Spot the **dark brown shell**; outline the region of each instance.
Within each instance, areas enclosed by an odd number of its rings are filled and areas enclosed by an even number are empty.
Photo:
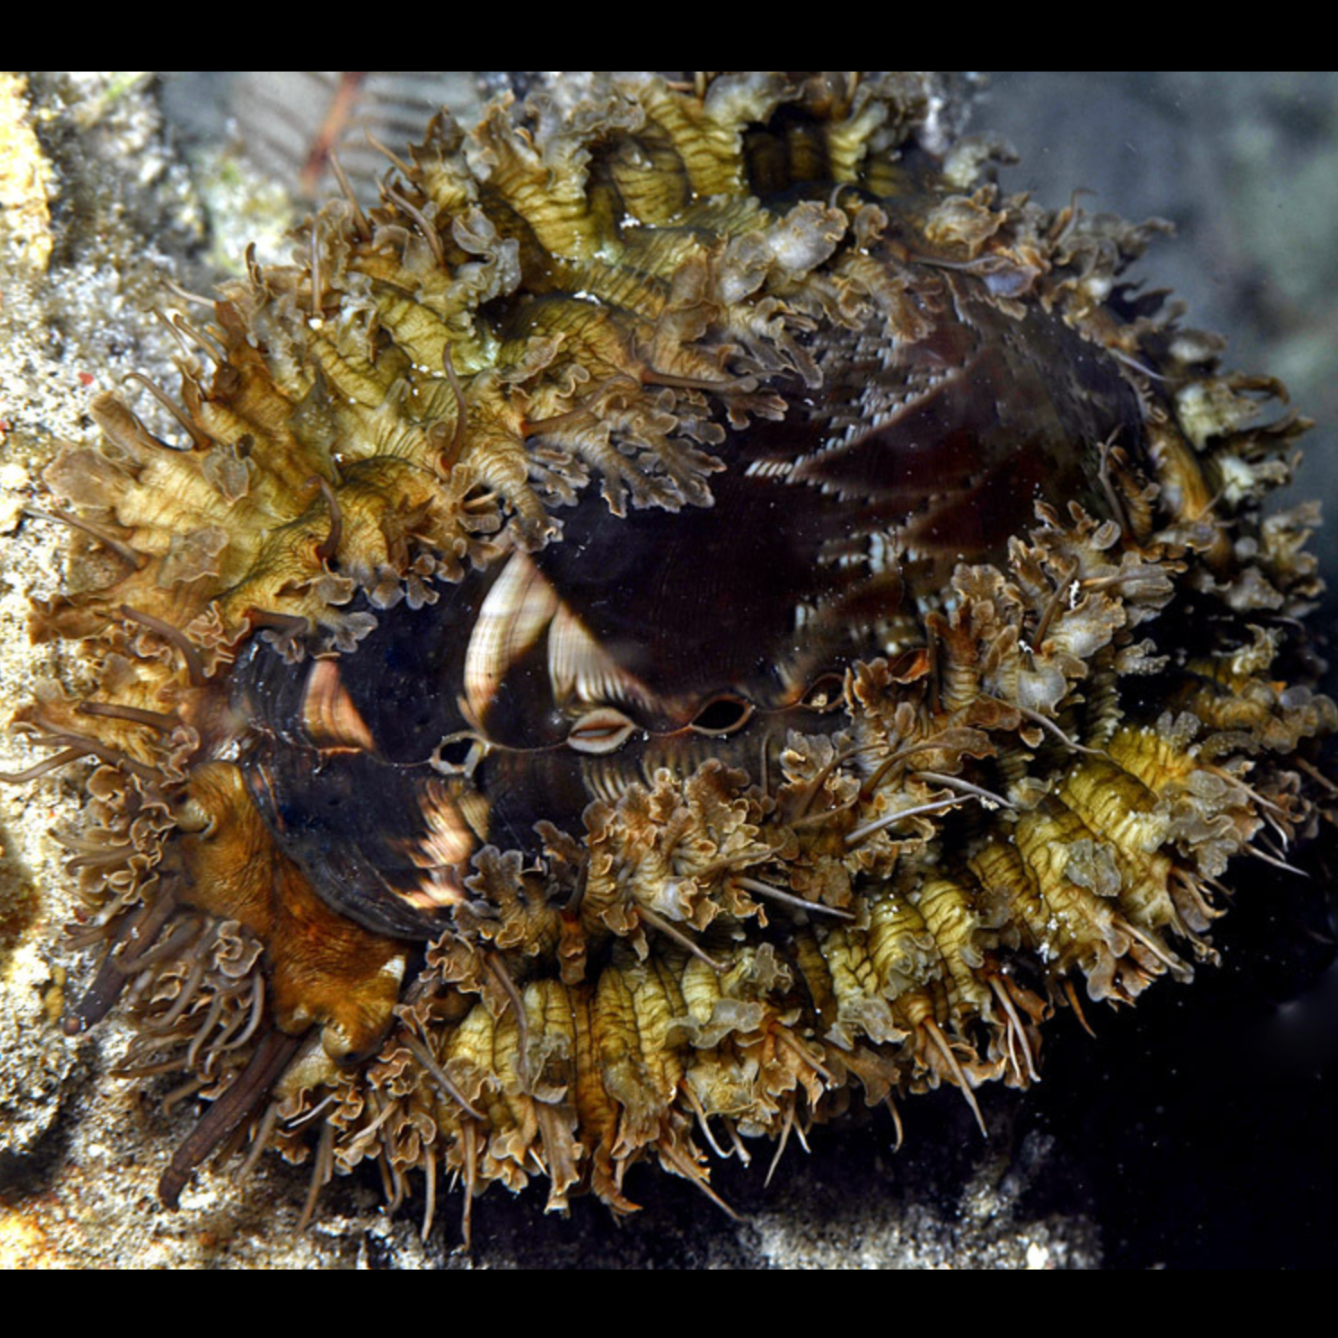
[[[695,91],[647,78],[599,82],[572,106],[494,107],[472,133],[438,120],[372,215],[338,202],[310,223],[295,268],[251,271],[193,337],[218,366],[183,358],[183,450],[166,449],[115,399],[93,406],[109,448],[65,451],[46,475],[126,568],[110,587],[38,610],[38,635],[85,637],[99,685],[89,702],[45,701],[24,716],[39,742],[103,759],[82,869],[109,953],[69,1026],[92,1024],[132,978],[144,1060],[182,1051],[214,1103],[163,1178],[168,1202],[211,1148],[232,1139],[314,1158],[316,1184],[375,1153],[395,1201],[445,1164],[474,1186],[547,1176],[553,1207],[585,1188],[624,1211],[624,1170],[645,1156],[706,1186],[705,1145],[769,1135],[926,1087],[1035,1079],[1041,1022],[1079,997],[1120,1002],[1208,957],[1219,879],[1271,827],[1290,840],[1311,824],[1309,741],[1334,725],[1332,704],[1311,694],[1294,618],[1315,589],[1301,514],[1261,516],[1299,422],[1260,406],[1272,383],[1218,374],[1211,349],[1119,283],[1145,232],[999,197],[969,145],[943,155],[925,132],[930,87],[915,78],[724,76]]]
[[[1113,504],[1099,489],[1099,451],[1087,459],[1069,443],[1129,438],[1128,456],[1147,463],[1136,395],[1113,358],[1100,358],[1054,314],[1003,315],[965,280],[925,269],[914,293],[932,328],[914,345],[877,331],[814,333],[804,343],[821,379],[821,395],[781,383],[781,416],[728,434],[717,450],[720,467],[696,505],[617,512],[589,491],[560,515],[562,534],[537,552],[509,551],[423,607],[384,610],[354,656],[291,664],[272,646],[253,644],[235,676],[234,703],[256,733],[242,762],[251,795],[285,852],[300,864],[326,903],[382,934],[432,937],[447,926],[474,854],[484,843],[539,856],[538,822],[576,831],[586,804],[653,781],[662,767],[685,776],[713,757],[747,769],[754,784],[777,772],[787,733],[828,734],[848,719],[839,709],[840,685],[853,663],[924,646],[924,625],[959,563],[1006,560],[1008,538],[1031,524],[1037,502],[1080,501],[1103,517]],[[443,740],[461,762],[444,763]],[[816,693],[830,710],[809,709]]]

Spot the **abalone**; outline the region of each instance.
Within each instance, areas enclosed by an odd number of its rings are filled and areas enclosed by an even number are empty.
[[[929,86],[915,78],[725,76],[689,89],[649,77],[598,82],[572,104],[496,105],[473,132],[438,119],[371,212],[340,200],[311,220],[291,269],[253,268],[200,325],[184,319],[179,443],[158,439],[117,399],[96,403],[106,447],[63,452],[47,485],[124,569],[113,583],[37,610],[37,635],[82,638],[99,687],[84,700],[50,697],[20,715],[57,763],[92,754],[99,824],[77,838],[76,860],[106,959],[68,1025],[89,1026],[126,993],[145,1069],[176,1058],[213,1104],[163,1177],[169,1203],[204,1155],[224,1143],[312,1158],[314,1185],[375,1155],[395,1202],[447,1167],[475,1187],[547,1177],[551,1207],[588,1188],[622,1211],[625,1167],[647,1156],[707,1187],[707,1153],[926,1088],[1036,1079],[1042,1022],[1080,999],[1123,1001],[1213,955],[1209,933],[1233,859],[1303,835],[1314,820],[1313,740],[1334,727],[1333,705],[1316,695],[1298,617],[1315,590],[1305,511],[1262,513],[1302,422],[1276,405],[1277,384],[1219,371],[1218,345],[1121,280],[1149,230],[1001,197],[977,148],[935,135]]]

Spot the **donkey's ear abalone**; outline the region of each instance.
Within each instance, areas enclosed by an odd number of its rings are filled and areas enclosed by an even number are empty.
[[[89,914],[76,933],[102,958],[66,1022],[76,1032],[120,1006],[138,1026],[127,1068],[180,1067],[210,1104],[162,1176],[169,1204],[216,1149],[311,1161],[313,1189],[375,1157],[391,1203],[418,1196],[430,1220],[443,1171],[476,1189],[546,1180],[551,1208],[585,1191],[626,1212],[625,1170],[646,1159],[709,1190],[710,1155],[947,1084],[985,1125],[978,1089],[1037,1081],[1043,1029],[1216,959],[1211,932],[1244,857],[1283,860],[1333,802],[1316,750],[1338,715],[1315,687],[1304,617],[1317,591],[1307,508],[1263,510],[1304,427],[1274,381],[1220,371],[1215,348],[1124,277],[1152,231],[1002,194],[984,156],[943,144],[934,81],[919,76],[731,74],[684,84],[649,75],[597,78],[567,100],[496,101],[471,130],[442,115],[386,181],[376,209],[337,199],[299,229],[293,266],[249,266],[206,315],[179,319],[181,386],[157,387],[181,432],[158,437],[112,395],[93,405],[102,444],[63,449],[44,474],[52,510],[102,548],[115,573],[105,585],[34,607],[33,635],[78,642],[92,689],[22,707],[18,724],[48,754],[15,781],[91,756],[89,826],[70,838]]]

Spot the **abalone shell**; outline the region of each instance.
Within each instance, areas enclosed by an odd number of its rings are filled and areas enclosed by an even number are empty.
[[[66,1026],[90,1027],[122,997],[139,1028],[132,1065],[179,1065],[212,1104],[162,1177],[169,1204],[214,1148],[277,1149],[313,1166],[312,1190],[374,1156],[393,1204],[422,1191],[429,1221],[442,1168],[476,1188],[546,1178],[553,1208],[585,1189],[626,1212],[625,1170],[646,1158],[710,1191],[708,1155],[946,1084],[978,1114],[977,1087],[1036,1080],[1042,1023],[1087,999],[1120,1003],[1214,955],[1210,934],[1234,860],[1306,837],[1325,801],[1315,742],[1334,727],[1300,620],[1316,590],[1304,510],[1264,514],[1303,423],[1279,405],[1277,383],[1221,372],[1218,346],[1124,278],[1153,230],[1002,195],[983,147],[943,135],[933,83],[916,76],[724,76],[687,88],[650,76],[598,80],[568,102],[497,103],[471,132],[439,118],[370,211],[338,200],[305,226],[292,267],[251,266],[200,325],[183,319],[178,442],[156,435],[115,396],[94,403],[105,447],[65,450],[45,474],[50,492],[118,568],[111,583],[37,609],[35,634],[81,641],[94,690],[31,705],[20,720],[58,763],[92,755],[94,812],[75,854],[103,964]]]
[[[235,675],[234,704],[253,729],[243,766],[249,791],[283,850],[300,865],[326,903],[379,933],[428,938],[446,928],[476,850],[488,843],[538,858],[540,821],[574,831],[592,799],[615,800],[633,784],[653,785],[662,767],[684,779],[711,757],[747,769],[755,784],[776,773],[787,732],[815,735],[840,727],[840,686],[853,664],[925,646],[925,616],[944,609],[943,595],[958,564],[1006,560],[1008,539],[1032,523],[1037,502],[1081,504],[1102,518],[1112,510],[1098,483],[1102,454],[1072,445],[1126,438],[1130,457],[1148,462],[1138,397],[1117,363],[1045,311],[1001,312],[968,281],[924,265],[907,285],[933,325],[916,343],[893,336],[877,318],[858,330],[817,331],[806,340],[816,387],[780,384],[781,417],[727,433],[708,486],[692,506],[617,511],[588,491],[558,515],[562,532],[534,554],[514,545],[424,606],[386,610],[352,656],[293,663],[270,644],[254,642]]]

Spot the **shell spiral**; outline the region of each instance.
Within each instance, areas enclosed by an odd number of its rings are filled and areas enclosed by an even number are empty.
[[[17,717],[45,758],[13,781],[91,756],[91,825],[68,838],[89,915],[73,931],[102,961],[65,1025],[76,1032],[121,1005],[138,1024],[129,1068],[179,1071],[210,1104],[162,1176],[167,1203],[217,1147],[311,1161],[314,1185],[376,1159],[392,1203],[422,1192],[429,1220],[443,1169],[475,1190],[547,1178],[551,1208],[586,1190],[623,1212],[626,1167],[649,1157],[709,1192],[709,1156],[927,1088],[1035,1081],[1046,1020],[1087,1000],[1120,1003],[1214,955],[1209,935],[1238,857],[1279,851],[1311,831],[1328,787],[1314,761],[1338,714],[1320,694],[1301,619],[1317,592],[1309,507],[1263,511],[1303,427],[1275,381],[1220,370],[1221,344],[1121,278],[1157,230],[1002,196],[982,145],[945,142],[923,77],[724,75],[687,89],[655,77],[596,80],[564,102],[496,103],[469,132],[442,114],[365,211],[351,197],[328,204],[302,230],[291,267],[250,266],[201,319],[181,316],[180,396],[154,388],[180,428],[168,442],[112,395],[94,402],[103,445],[65,448],[43,476],[62,516],[117,569],[108,582],[34,608],[34,636],[80,641],[94,688],[78,699],[54,688]]]

